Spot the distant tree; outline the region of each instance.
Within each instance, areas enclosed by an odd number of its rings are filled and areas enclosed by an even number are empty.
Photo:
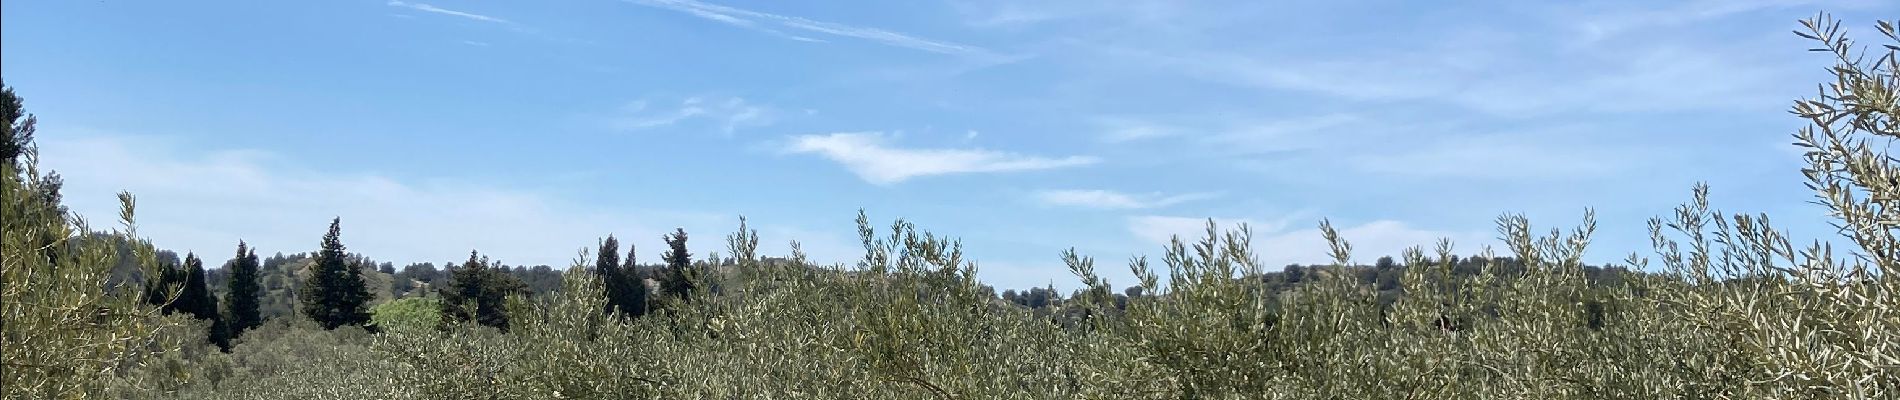
[[[409,293],[416,290],[418,284],[433,286],[440,280],[441,271],[432,263],[426,262],[422,263],[412,263],[402,268],[398,273],[394,275],[395,279],[392,287],[400,289],[404,293]]]
[[[1144,292],[1144,288],[1140,286],[1130,286],[1124,289],[1123,294],[1128,298],[1138,298],[1143,296]]]
[[[521,278],[533,295],[546,295],[559,290],[562,283],[562,274],[550,266],[543,264],[528,268]]]
[[[143,297],[146,303],[159,306],[163,314],[170,314],[178,311],[178,299],[182,298],[180,291],[185,282],[186,278],[184,269],[175,263],[159,259],[155,268],[155,276],[151,276],[146,280]]]
[[[340,241],[340,217],[333,220],[321,244],[321,248],[309,277],[304,281],[300,297],[303,313],[327,330],[347,325],[361,325],[368,322],[370,315],[367,311],[367,304],[372,298],[361,276],[361,270],[345,261],[345,247]]]
[[[214,319],[217,315],[217,308],[215,300],[205,285],[202,261],[192,253],[188,253],[185,259],[183,272],[182,276],[184,279],[179,298],[173,302],[175,310],[199,319]]]
[[[666,265],[666,269],[661,284],[661,290],[669,297],[683,301],[690,301],[689,295],[694,288],[690,277],[692,265],[692,256],[687,250],[687,235],[682,228],[676,228],[676,232],[662,237],[670,248],[662,255]]]
[[[174,251],[168,250],[158,250],[155,254],[156,260],[162,265],[166,265],[177,266],[182,265],[182,259]]]
[[[440,293],[441,320],[445,325],[470,321],[507,331],[510,325],[510,319],[506,312],[506,303],[508,296],[520,293],[524,290],[523,285],[501,267],[492,266],[489,259],[475,251],[471,251],[468,261],[452,272],[447,286],[443,287]]]
[[[1388,256],[1382,256],[1375,261],[1375,268],[1381,271],[1391,270],[1398,267],[1398,265],[1392,257]]]
[[[1286,282],[1291,283],[1297,283],[1305,280],[1307,271],[1305,267],[1297,264],[1286,265],[1283,271],[1283,276]]]
[[[287,255],[280,252],[270,257],[264,259],[261,265],[261,271],[267,273],[273,273],[277,272],[284,266],[292,262],[302,260],[310,256],[305,253],[298,253]]]
[[[195,319],[211,321],[212,325],[206,333],[206,340],[228,350],[229,342],[228,328],[219,314],[216,299],[209,290],[205,282],[202,261],[193,254],[188,253],[182,266],[166,263],[162,264],[156,280],[149,282],[144,295],[148,303],[159,305],[164,314],[183,313]]]
[[[210,291],[205,278],[206,273],[201,259],[188,252],[185,263],[186,269],[186,278],[184,288],[181,294],[181,300],[187,300],[179,309],[197,319],[210,321],[211,325],[207,328],[206,339],[216,345],[223,350],[229,351],[231,336],[229,326],[219,311],[217,298]]]
[[[394,267],[392,263],[388,262],[384,262],[379,266],[378,271],[384,274],[393,275],[397,272]]]
[[[392,278],[390,281],[390,293],[393,298],[398,298],[407,297],[416,292],[416,282],[400,274],[400,272],[397,274],[391,274]]]
[[[1037,288],[1031,288],[1025,298],[1025,305],[1033,309],[1040,309],[1054,305],[1055,302],[1053,298],[1057,294],[1053,289]]]
[[[647,312],[648,289],[635,263],[636,259],[635,246],[629,245],[624,262],[618,255],[618,240],[611,235],[599,245],[595,269],[598,273],[605,292],[607,312],[626,317],[641,317]]]
[[[636,261],[635,246],[630,244],[617,274],[615,284],[619,290],[615,291],[623,296],[618,303],[628,305],[625,311],[636,317],[644,315],[649,311],[651,291],[646,282],[647,274],[642,272]]]
[[[9,165],[16,165],[19,157],[31,151],[34,133],[36,132],[36,117],[24,112],[23,99],[16,94],[12,87],[0,84],[0,118],[7,122],[5,134],[0,134],[0,160]]]
[[[229,317],[227,323],[232,339],[241,336],[243,332],[261,325],[260,301],[263,293],[259,274],[260,264],[254,249],[248,247],[245,242],[240,241],[235,258],[226,264],[231,278],[227,282],[227,293],[225,299],[225,309]]]
[[[616,237],[611,234],[601,241],[597,246],[595,271],[603,274],[608,270],[617,269],[620,264],[619,243]]]

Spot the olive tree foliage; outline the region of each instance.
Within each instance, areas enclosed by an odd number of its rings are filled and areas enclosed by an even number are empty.
[[[399,372],[407,366],[375,350],[381,335],[373,335],[361,327],[348,325],[327,329],[311,319],[269,319],[237,340],[228,355],[211,350],[185,370],[199,370],[199,375],[188,378],[173,392],[148,392],[141,396],[122,396],[128,398],[280,399],[409,399],[442,398],[421,396],[419,388],[398,382]]]
[[[1900,133],[1900,37],[1892,20],[1875,23],[1882,40],[1877,48],[1864,48],[1848,38],[1838,22],[1824,14],[1805,21],[1795,33],[1816,43],[1815,51],[1832,56],[1835,81],[1822,85],[1817,97],[1797,102],[1791,112],[1810,123],[1794,135],[1796,145],[1806,148],[1804,174],[1819,203],[1829,211],[1842,237],[1854,244],[1843,259],[1828,245],[1818,241],[1797,251],[1786,235],[1771,227],[1765,215],[1754,217],[1708,212],[1702,202],[1678,212],[1683,223],[1669,226],[1687,236],[1681,242],[1658,239],[1659,247],[1689,247],[1685,254],[1666,254],[1663,263],[1692,285],[1711,288],[1708,292],[1676,298],[1687,319],[1698,326],[1721,327],[1746,369],[1737,372],[1750,382],[1761,382],[1747,393],[1776,397],[1842,397],[1887,398],[1900,396],[1900,278],[1893,273],[1900,267],[1900,209],[1900,163],[1888,150]],[[1741,277],[1739,284],[1717,284],[1717,279]]]
[[[0,166],[0,398],[81,398],[98,391],[117,373],[133,368],[151,355],[169,350],[154,345],[160,330],[177,322],[162,318],[157,307],[142,303],[138,290],[108,290],[108,280],[120,257],[112,241],[129,242],[134,257],[146,276],[156,276],[156,254],[150,243],[138,237],[134,220],[134,197],[120,193],[122,229],[115,229],[109,236],[80,237],[93,231],[83,219],[67,214],[58,202],[58,182],[42,175],[30,140],[31,116],[20,117],[19,100],[9,87],[6,91],[6,139],[20,141]],[[21,117],[28,126],[14,126]],[[176,298],[178,288],[171,288],[169,295]]]
[[[1489,264],[1478,275],[1452,275],[1452,242],[1440,242],[1434,259],[1416,247],[1405,254],[1404,296],[1383,310],[1366,287],[1355,284],[1338,266],[1352,264],[1350,243],[1322,222],[1336,264],[1315,269],[1304,286],[1274,295],[1255,290],[1242,277],[1258,274],[1245,227],[1221,233],[1210,223],[1206,236],[1191,245],[1174,239],[1164,257],[1167,283],[1140,257],[1130,263],[1144,290],[1157,296],[1130,299],[1125,317],[1103,321],[1159,372],[1122,374],[1131,380],[1122,397],[1413,398],[1892,398],[1900,393],[1900,281],[1890,271],[1900,259],[1890,203],[1900,196],[1899,172],[1885,149],[1898,132],[1895,52],[1900,44],[1891,21],[1876,24],[1889,43],[1874,54],[1864,54],[1841,34],[1838,23],[1823,15],[1803,23],[1804,33],[1835,59],[1838,82],[1824,86],[1820,98],[1798,102],[1793,111],[1812,123],[1794,137],[1806,149],[1808,183],[1856,250],[1842,260],[1822,241],[1797,252],[1784,232],[1771,227],[1766,216],[1732,215],[1710,210],[1707,187],[1699,185],[1672,218],[1651,220],[1651,231],[1662,273],[1630,275],[1623,284],[1592,285],[1583,277],[1581,258],[1595,227],[1590,213],[1575,231],[1538,234],[1523,216],[1507,215],[1498,220],[1500,239],[1526,270],[1505,275]],[[1110,288],[1093,274],[1092,259],[1068,255],[1071,267],[1094,294]],[[1632,255],[1628,262],[1639,270],[1650,269],[1649,258]]]

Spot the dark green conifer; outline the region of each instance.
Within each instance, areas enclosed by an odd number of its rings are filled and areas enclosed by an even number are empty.
[[[667,265],[661,284],[662,291],[669,297],[683,301],[690,301],[689,297],[694,287],[691,277],[692,271],[692,256],[687,250],[687,235],[682,228],[677,228],[674,233],[662,237],[669,248],[662,256]]]
[[[347,263],[344,245],[340,241],[340,218],[333,220],[321,244],[321,249],[308,277],[304,280],[302,290],[299,296],[304,314],[326,329],[347,325],[361,325],[370,321],[367,305],[371,298],[359,269]]]
[[[511,322],[506,309],[507,297],[524,292],[525,287],[519,280],[502,269],[491,266],[490,259],[472,250],[468,259],[461,267],[451,272],[448,285],[441,290],[441,315],[444,325],[469,321],[507,331]]]
[[[240,241],[235,258],[226,264],[230,274],[225,301],[225,310],[228,315],[227,322],[231,337],[235,338],[241,336],[242,332],[261,325],[260,301],[262,293],[259,271],[259,259],[254,250],[244,242]]]
[[[634,247],[630,245],[624,262],[618,255],[619,241],[611,235],[600,243],[597,253],[595,270],[599,275],[606,297],[606,311],[627,317],[638,317],[646,313],[646,305],[647,289],[638,271],[635,261]]]

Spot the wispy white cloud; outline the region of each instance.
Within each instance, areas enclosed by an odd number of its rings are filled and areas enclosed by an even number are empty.
[[[1696,0],[1650,8],[1599,10],[1567,10],[1563,13],[1573,16],[1565,19],[1571,29],[1581,33],[1576,40],[1582,45],[1641,30],[1672,27],[1702,22],[1745,13],[1767,10],[1800,7],[1810,8],[1823,3],[1836,3],[1829,6],[1852,6],[1854,2],[1819,0]]]
[[[1142,240],[1154,244],[1168,244],[1173,237],[1179,237],[1188,242],[1204,235],[1209,221],[1215,223],[1218,229],[1235,229],[1244,223],[1257,233],[1272,232],[1283,229],[1290,220],[1262,221],[1244,218],[1198,218],[1173,216],[1145,215],[1127,217],[1127,226],[1129,233]]]
[[[1122,24],[1133,23],[1156,23],[1166,21],[1177,21],[1192,5],[1184,1],[1160,0],[1093,1],[1079,0],[1014,1],[1009,0],[957,0],[949,2],[968,25],[981,28],[1015,28],[1033,25],[1067,21],[1099,19],[1110,19]]]
[[[1499,22],[1432,28],[1396,39],[1329,47],[1355,49],[1349,53],[1309,49],[1296,42],[1285,45],[1186,41],[1174,37],[1114,45],[1085,45],[1092,54],[1132,65],[1144,65],[1199,80],[1242,88],[1323,95],[1327,99],[1389,107],[1395,102],[1435,103],[1466,108],[1497,116],[1518,117],[1573,113],[1609,113],[1726,110],[1748,107],[1777,107],[1790,90],[1789,77],[1800,76],[1800,67],[1773,53],[1760,51],[1764,35],[1714,38],[1687,29],[1720,20],[1810,3],[1802,0],[1754,0],[1746,1],[1696,1],[1674,6],[1531,6],[1511,8],[1512,18],[1495,18]],[[1549,21],[1524,27],[1514,21]]]
[[[666,9],[733,26],[769,33],[790,39],[805,41],[822,41],[817,39],[787,33],[779,29],[785,29],[865,40],[893,46],[945,54],[973,56],[995,56],[992,52],[980,47],[944,41],[927,39],[896,32],[875,28],[855,26],[763,12],[690,0],[623,0],[633,4]]]
[[[713,100],[695,96],[681,100],[678,106],[664,110],[650,110],[649,102],[644,100],[633,102],[622,108],[622,115],[610,118],[611,127],[621,130],[643,130],[671,126],[693,120],[702,120],[714,122],[723,133],[730,134],[739,129],[766,126],[775,122],[777,111],[769,107],[748,103],[745,99],[738,97],[729,97],[722,100]]]
[[[1213,193],[1191,193],[1175,195],[1165,195],[1157,193],[1143,194],[1133,194],[1107,190],[1043,190],[1033,194],[1034,199],[1046,205],[1107,209],[1140,209],[1164,207],[1191,201],[1210,199],[1218,196]]]
[[[427,3],[414,3],[395,0],[391,0],[386,4],[393,7],[400,7],[425,12],[456,17],[478,21],[508,25],[514,25],[514,23],[508,20],[481,14],[441,8]]]
[[[461,43],[468,45],[480,47],[485,47],[490,46],[490,43],[479,41],[474,41],[466,40]]]
[[[1400,221],[1380,220],[1353,226],[1340,227],[1339,236],[1352,245],[1352,263],[1369,263],[1383,256],[1399,257],[1407,248],[1417,247],[1430,251],[1440,239],[1449,239],[1454,243],[1455,251],[1462,254],[1476,254],[1482,247],[1498,245],[1486,232],[1423,229]],[[1255,240],[1256,252],[1266,268],[1291,264],[1325,264],[1331,262],[1330,248],[1318,227],[1273,233]]]
[[[1142,142],[1142,146],[1158,145],[1147,141],[1166,138],[1166,145],[1179,146],[1199,156],[1244,156],[1358,146],[1368,136],[1379,134],[1390,127],[1356,114],[1332,113],[1304,116],[1270,117],[1243,116],[1237,113],[1206,112],[1189,115],[1150,117],[1122,116],[1097,117],[1094,124],[1103,132],[1096,136],[1099,141],[1110,144]]]
[[[1421,229],[1399,221],[1379,220],[1352,226],[1339,226],[1339,235],[1353,246],[1354,262],[1367,262],[1382,256],[1399,256],[1405,249],[1417,246],[1430,250],[1440,238],[1452,240],[1460,253],[1471,254],[1483,246],[1495,245],[1495,239],[1489,239],[1485,233]],[[1329,247],[1317,227],[1287,230],[1293,220],[1304,218],[1293,214],[1268,223],[1261,223],[1246,219],[1215,219],[1217,232],[1235,229],[1242,223],[1248,224],[1254,234],[1253,248],[1263,268],[1270,269],[1290,264],[1317,264],[1330,263]],[[1166,244],[1175,236],[1192,243],[1205,235],[1208,219],[1164,216],[1138,216],[1128,218],[1129,232],[1139,239],[1156,244]]]
[[[1365,132],[1346,132],[1348,127],[1368,128],[1361,117],[1351,114],[1331,113],[1321,115],[1274,119],[1265,119],[1229,122],[1226,126],[1220,127],[1199,139],[1204,144],[1225,153],[1268,153],[1321,148],[1323,143],[1340,143]]]
[[[1102,142],[1109,143],[1121,143],[1172,136],[1182,133],[1182,128],[1166,125],[1145,119],[1115,116],[1097,118],[1094,124],[1104,131],[1099,137]]]
[[[66,176],[65,198],[74,211],[91,218],[96,228],[108,227],[118,210],[112,194],[123,189],[137,195],[139,230],[161,247],[216,256],[228,253],[241,238],[266,253],[311,251],[331,217],[341,217],[344,240],[351,251],[394,262],[455,260],[474,248],[511,264],[567,266],[577,250],[612,232],[621,237],[653,238],[679,225],[693,232],[726,232],[736,226],[735,215],[704,211],[596,207],[530,191],[490,185],[441,180],[414,182],[371,173],[313,171],[273,152],[237,149],[204,151],[199,147],[150,137],[85,135],[42,138],[41,149],[46,165]],[[849,240],[779,226],[754,218],[761,231],[798,231],[808,243],[821,244],[827,258],[853,256],[838,249]],[[768,254],[785,254],[783,236],[761,245]],[[693,245],[695,255],[719,249],[716,240]]]
[[[880,185],[893,184],[916,177],[951,174],[1007,172],[1052,169],[1094,164],[1100,161],[1094,157],[1078,156],[1052,158],[981,149],[920,149],[895,147],[887,144],[883,134],[858,132],[817,135],[804,135],[792,137],[785,151],[791,153],[805,153],[816,154],[839,163],[868,182]]]
[[[1517,179],[1547,179],[1608,176],[1636,168],[1665,155],[1637,146],[1619,146],[1588,142],[1570,138],[1582,134],[1574,130],[1553,129],[1542,131],[1490,134],[1446,135],[1419,146],[1363,153],[1350,157],[1350,165],[1363,171],[1389,175],[1423,177]]]

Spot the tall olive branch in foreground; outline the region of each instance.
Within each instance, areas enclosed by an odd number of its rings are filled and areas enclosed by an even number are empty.
[[[132,195],[120,193],[122,229],[114,229],[109,236],[80,237],[93,231],[86,221],[66,213],[59,201],[57,180],[39,170],[33,139],[35,119],[23,111],[23,102],[8,86],[0,94],[0,119],[5,128],[0,136],[0,225],[0,398],[78,398],[101,391],[109,382],[138,366],[137,361],[155,354],[171,351],[157,342],[159,332],[175,323],[159,318],[159,308],[144,304],[140,290],[105,291],[112,267],[120,261],[115,245],[129,246],[134,262],[147,275],[156,275],[156,258],[151,244],[137,236]],[[145,382],[135,379],[118,379],[117,386],[143,387]]]

